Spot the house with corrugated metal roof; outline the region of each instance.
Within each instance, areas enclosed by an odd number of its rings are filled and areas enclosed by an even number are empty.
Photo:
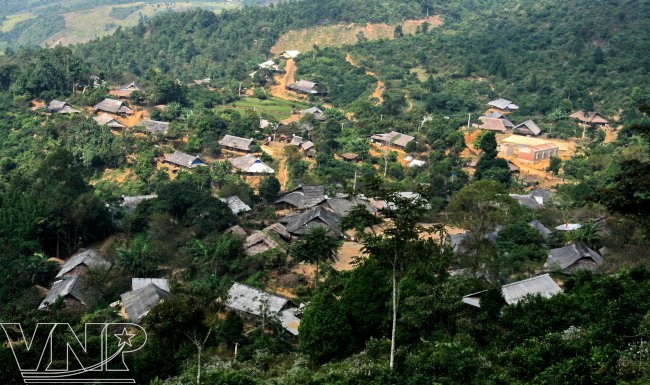
[[[588,247],[588,246],[581,242],[577,242],[560,248],[551,249],[544,267],[546,271],[559,272],[567,274],[571,274],[579,270],[584,270],[595,271],[603,264],[604,260],[602,256]]]
[[[488,103],[488,107],[489,106],[498,110],[502,112],[509,112],[514,111],[519,109],[519,107],[511,101],[507,99],[502,98],[498,98],[500,99],[493,100]]]
[[[170,294],[168,280],[159,279],[136,278],[132,283],[133,290],[125,293],[121,295],[121,299],[124,310],[127,316],[130,321],[138,323],[148,314],[151,309],[169,297]]]
[[[47,293],[45,298],[43,299],[38,308],[40,310],[44,310],[61,299],[66,310],[77,311],[85,311],[89,305],[91,300],[94,296],[88,290],[85,286],[81,276],[67,276],[54,282],[51,288]]]
[[[233,214],[236,215],[240,213],[245,212],[251,211],[251,207],[245,203],[237,196],[229,196],[231,197],[221,198],[219,200],[228,205]]]
[[[549,274],[544,274],[539,276],[530,278],[501,286],[502,295],[506,303],[510,305],[518,303],[528,297],[539,295],[546,298],[549,298],[563,291],[556,282],[551,278]],[[481,297],[487,290],[482,291],[466,295],[462,298],[462,302],[476,307],[480,307],[480,303]]]
[[[528,136],[537,136],[541,134],[541,130],[539,126],[532,120],[526,120],[526,121],[514,127],[513,131],[518,134]]]
[[[57,279],[65,276],[69,276],[85,274],[90,269],[103,268],[107,269],[111,267],[111,263],[102,257],[98,249],[83,249],[70,257],[63,265],[56,277]]]
[[[269,318],[277,318],[283,328],[293,335],[298,335],[298,329],[301,321],[298,317],[299,311],[296,305],[290,299],[273,294],[239,283],[235,282],[229,290],[224,305],[230,309],[238,312],[258,317]]]

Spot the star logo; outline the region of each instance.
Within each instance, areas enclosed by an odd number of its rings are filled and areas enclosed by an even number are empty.
[[[123,345],[127,345],[131,348],[132,344],[130,340],[136,335],[128,333],[127,329],[123,327],[123,332],[120,334],[114,334],[114,335],[119,341],[117,346],[121,348]]]

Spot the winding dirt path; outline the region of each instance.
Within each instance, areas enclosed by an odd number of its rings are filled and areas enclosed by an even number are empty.
[[[377,79],[377,84],[373,92],[370,97],[370,99],[375,99],[376,101],[375,105],[381,105],[383,102],[383,94],[385,90],[385,83],[378,79],[375,73],[370,71],[366,71],[366,74],[373,77]],[[358,66],[353,60],[349,52],[346,56],[346,60],[352,65],[356,67]]]
[[[302,98],[298,95],[294,93],[290,92],[286,90],[286,86],[295,82],[295,76],[297,69],[297,67],[294,59],[288,59],[286,63],[285,72],[276,74],[275,79],[276,84],[270,87],[271,94],[275,97],[281,98],[287,100],[300,101],[304,101],[304,98]]]

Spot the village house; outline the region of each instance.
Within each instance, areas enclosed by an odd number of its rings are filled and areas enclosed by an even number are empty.
[[[411,168],[416,167],[421,167],[425,165],[426,163],[426,161],[416,159],[412,156],[408,155],[410,156],[405,157],[405,162],[407,162],[407,167]]]
[[[412,136],[408,135],[399,133],[394,131],[388,132],[390,133],[376,134],[371,136],[372,142],[391,147],[397,147],[403,149],[407,146],[408,143],[416,139]]]
[[[325,95],[328,93],[323,89],[316,83],[310,81],[304,80],[300,80],[297,82],[293,83],[286,86],[286,89],[296,92],[311,95]]]
[[[96,112],[103,112],[115,114],[126,115],[132,115],[134,112],[122,101],[113,99],[105,98],[104,100],[97,104],[93,107]]]
[[[239,213],[251,211],[251,207],[245,203],[237,196],[232,196],[225,198],[220,198],[220,201],[228,205],[228,206],[234,215],[238,215]]]
[[[169,281],[165,279],[141,278],[132,278],[132,290],[128,292],[121,294],[121,299],[124,311],[131,322],[139,323],[148,314],[151,309],[169,297],[170,293]]]
[[[551,249],[544,267],[546,271],[559,272],[567,274],[571,274],[579,270],[585,270],[594,271],[602,265],[604,261],[602,257],[596,252],[587,247],[584,243],[578,242],[559,248]]]
[[[119,98],[127,98],[131,97],[132,93],[136,92],[137,91],[142,91],[142,89],[133,82],[130,84],[118,87],[117,89],[109,91],[109,95],[118,97]]]
[[[475,128],[492,131],[499,133],[507,133],[509,128],[506,120],[498,118],[486,116],[480,116],[478,119],[482,122],[479,124],[474,124]]]
[[[287,60],[296,58],[300,53],[300,51],[296,50],[289,50],[285,51],[280,54],[280,58],[283,58]]]
[[[46,107],[47,112],[54,113],[67,114],[71,114],[80,113],[80,111],[76,109],[71,106],[66,102],[57,100],[52,100]]]
[[[188,87],[196,86],[209,85],[212,79],[208,77],[209,78],[197,79],[194,80],[188,84]]]
[[[544,206],[538,203],[538,202],[535,198],[528,194],[509,194],[509,196],[517,201],[521,206],[529,208],[533,210],[541,209]]]
[[[548,274],[544,274],[539,276],[511,283],[501,287],[501,291],[505,302],[509,305],[515,304],[528,297],[538,295],[547,298],[554,296],[562,291],[558,284]],[[481,296],[486,292],[485,290],[464,296],[461,302],[480,308],[480,304]]]
[[[168,133],[170,122],[157,121],[149,119],[143,119],[141,123],[145,130],[153,135],[165,135]]]
[[[280,71],[280,69],[275,61],[271,60],[269,60],[259,64],[258,63],[258,67],[261,69],[266,69],[272,71]]]
[[[548,238],[552,233],[552,231],[545,226],[540,222],[538,220],[534,220],[530,222],[529,221],[528,225],[540,233],[544,239],[548,239]]]
[[[121,199],[122,202],[121,205],[128,213],[136,209],[139,204],[145,201],[155,199],[159,196],[156,194],[152,194],[150,195],[128,196],[122,196]]]
[[[296,135],[293,135],[292,139],[289,145],[297,146],[306,156],[311,157],[315,155],[314,144],[312,141],[308,140]]]
[[[105,268],[107,269],[111,267],[111,263],[103,258],[98,250],[94,249],[82,249],[71,257],[64,263],[56,277],[59,278],[66,276],[75,276],[82,275],[88,272],[89,269],[101,268]]]
[[[107,126],[112,129],[121,129],[125,128],[125,126],[110,115],[106,113],[103,113],[99,115],[94,117],[93,118],[98,125],[103,125]]]
[[[235,311],[258,317],[267,318],[271,316],[277,316],[283,328],[293,335],[297,336],[300,323],[298,316],[300,312],[297,306],[293,302],[286,298],[264,292],[246,285],[235,282],[229,290],[226,301],[224,303],[225,306]]]
[[[597,112],[589,111],[590,112],[582,111],[576,111],[568,116],[572,118],[577,119],[582,123],[587,125],[596,126],[601,126],[608,125],[609,121],[602,116],[602,115]]]
[[[497,110],[500,112],[511,112],[519,109],[519,107],[511,101],[507,99],[499,98],[488,103],[488,106]]]
[[[238,225],[235,225],[230,227],[223,232],[226,234],[231,234],[246,238],[248,235],[245,229]]]
[[[275,201],[276,206],[281,209],[304,210],[318,205],[327,199],[323,185],[304,185],[282,194]]]
[[[520,149],[518,153],[518,159],[519,159],[531,162],[537,162],[548,159],[558,156],[559,148],[558,146],[552,143],[548,143],[544,144],[534,145],[524,148]]]
[[[40,310],[45,310],[51,305],[55,303],[61,298],[65,309],[71,311],[85,311],[89,304],[89,298],[93,297],[85,287],[82,276],[68,276],[54,282],[51,288],[47,293],[45,298],[43,299],[38,308]]]
[[[239,157],[230,158],[228,160],[232,165],[235,170],[244,174],[254,175],[267,174],[273,174],[275,171],[259,159],[251,154],[247,154],[247,155]]]
[[[504,123],[505,127],[510,128],[514,128],[515,124],[510,121],[507,117],[507,116],[497,111],[493,111],[488,114],[484,116],[491,118],[496,118],[502,120]]]
[[[201,166],[206,166],[206,164],[197,157],[177,150],[170,154],[165,154],[164,162],[177,166],[185,168],[193,168]]]
[[[324,111],[317,107],[312,107],[299,111],[300,116],[303,117],[310,115],[313,116],[314,119],[318,121],[325,121],[326,119]]]
[[[272,249],[277,249],[286,254],[288,247],[287,243],[282,240],[278,234],[272,231],[266,229],[261,231],[256,231],[246,238],[243,246],[244,252],[247,256],[254,256]]]
[[[521,135],[532,136],[537,136],[541,133],[541,129],[539,127],[533,120],[528,120],[514,127],[514,132]]]
[[[322,206],[316,206],[304,212],[300,213],[293,213],[286,216],[279,221],[284,224],[285,224],[287,231],[293,235],[298,236],[305,234],[315,227],[325,227],[333,235],[342,238],[343,234],[339,226],[340,217]]]
[[[252,143],[253,143],[253,139],[247,139],[235,136],[229,135],[225,135],[224,138],[219,141],[220,146],[224,148],[232,151],[245,152],[250,152]]]

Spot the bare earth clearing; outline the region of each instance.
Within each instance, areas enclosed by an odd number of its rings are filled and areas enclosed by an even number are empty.
[[[284,51],[291,50],[298,50],[302,52],[307,52],[313,50],[314,45],[321,47],[338,47],[355,44],[358,40],[359,33],[369,40],[388,39],[394,39],[394,35],[395,25],[383,24],[385,23],[360,25],[360,24],[351,23],[349,24],[339,24],[292,31],[290,31],[281,36],[276,43],[271,49],[271,53],[278,55]],[[428,18],[413,20],[408,20],[401,23],[404,34],[414,34],[418,26],[428,21],[430,28],[438,27],[444,23],[439,15],[435,15]]]

